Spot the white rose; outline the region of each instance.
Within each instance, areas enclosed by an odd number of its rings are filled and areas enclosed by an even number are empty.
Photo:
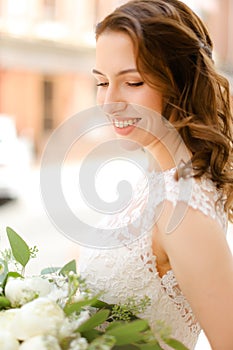
[[[12,334],[8,331],[4,330],[0,330],[0,349],[3,350],[18,350],[19,348],[19,343],[16,339],[16,338],[12,336]]]
[[[16,337],[20,340],[24,340],[34,336],[41,335],[52,335],[56,336],[65,318],[65,315],[62,309],[54,302],[46,298],[38,298],[22,306],[19,310],[14,320],[15,331],[14,332]]]
[[[4,331],[8,331],[12,333],[14,331],[14,327],[13,325],[14,319],[19,309],[11,309],[7,310],[2,310],[0,313],[0,330]]]
[[[50,349],[57,350],[61,350],[61,348],[56,338],[52,336],[48,335],[41,335],[37,336],[30,338],[23,342],[19,348],[19,350],[52,350]]]
[[[50,284],[46,279],[39,277],[32,277],[30,278],[24,278],[26,279],[18,278],[9,278],[6,285],[5,290],[5,296],[10,300],[12,307],[18,307],[38,297],[39,296],[43,297],[50,293],[51,289]]]

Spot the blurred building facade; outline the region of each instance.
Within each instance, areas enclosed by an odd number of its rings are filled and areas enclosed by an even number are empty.
[[[94,52],[95,48],[94,29],[95,24],[115,7],[127,1],[117,0],[0,0],[0,112],[12,116],[15,120],[19,135],[30,138],[34,144],[36,152],[40,154],[47,137],[62,121],[78,112],[95,104],[95,84],[91,74],[91,69],[94,64]],[[225,71],[230,78],[233,73],[233,0],[186,0],[185,2],[198,12],[208,26],[215,44],[215,57],[219,67]]]

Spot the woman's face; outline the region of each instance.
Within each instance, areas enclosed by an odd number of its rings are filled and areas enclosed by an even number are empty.
[[[104,111],[113,124],[115,132],[122,138],[125,138],[139,142],[143,147],[148,145],[156,138],[153,134],[153,129],[155,121],[158,117],[154,112],[161,114],[162,108],[162,95],[143,80],[137,69],[132,40],[128,35],[122,32],[107,31],[101,34],[97,40],[96,53],[96,68],[92,70],[97,82],[97,103],[103,107]]]

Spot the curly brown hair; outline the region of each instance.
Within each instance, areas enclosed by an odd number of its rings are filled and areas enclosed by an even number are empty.
[[[233,223],[233,148],[232,144],[233,136],[233,122],[228,81],[216,71],[212,57],[213,45],[207,29],[198,16],[187,6],[179,0],[132,0],[121,6],[96,26],[96,39],[106,30],[115,31],[122,31],[129,35],[134,45],[137,68],[144,80],[151,86],[161,90],[163,97],[163,109],[162,114],[178,130],[186,145],[192,153],[192,166],[194,170],[195,177],[201,177],[204,173],[211,178],[219,189],[225,199],[225,208],[229,218]]]

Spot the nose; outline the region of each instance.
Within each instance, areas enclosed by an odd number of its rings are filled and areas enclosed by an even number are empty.
[[[113,115],[118,115],[125,111],[127,107],[127,103],[125,102],[110,102],[108,103],[103,103],[101,107],[105,114],[115,116]]]
[[[117,114],[125,110],[127,105],[126,101],[124,97],[121,93],[116,87],[112,86],[109,83],[109,86],[105,89],[104,94],[101,99],[101,106],[104,112],[104,113],[112,115]]]

